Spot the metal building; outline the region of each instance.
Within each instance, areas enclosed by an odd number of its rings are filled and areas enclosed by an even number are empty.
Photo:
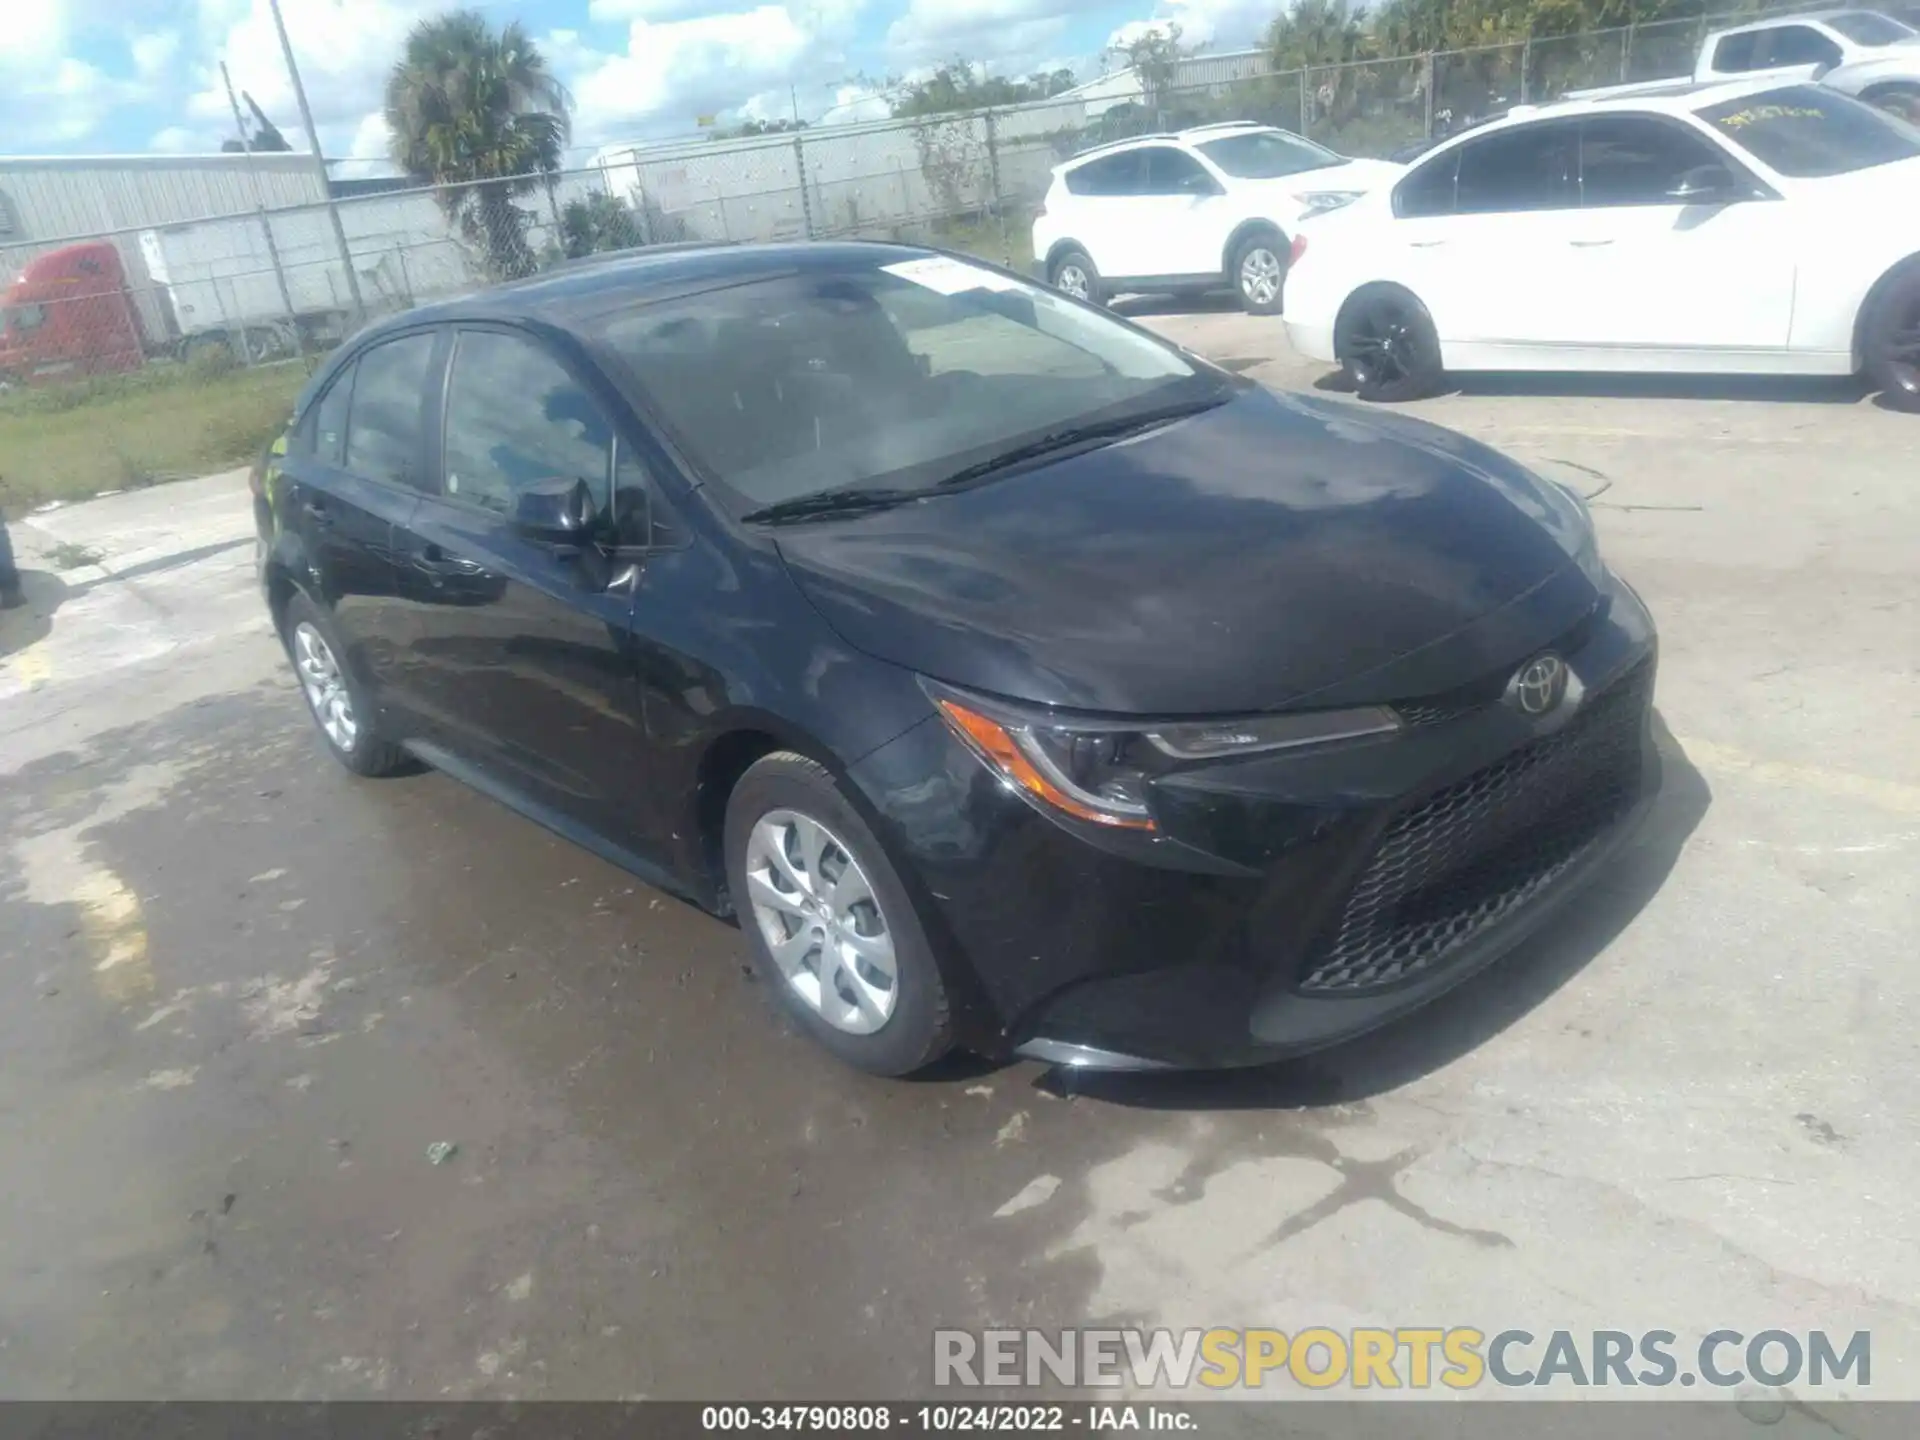
[[[0,157],[0,246],[33,243],[127,231],[252,211],[263,203],[270,209],[325,201],[326,184],[310,155],[292,153],[251,155]]]

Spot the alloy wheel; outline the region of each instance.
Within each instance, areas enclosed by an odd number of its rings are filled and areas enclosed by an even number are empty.
[[[796,810],[770,810],[755,823],[746,846],[745,867],[749,906],[773,960],[792,991],[836,1029],[855,1035],[873,1034],[888,1022],[898,1002],[899,982],[893,939],[871,881],[848,845],[821,822]]]
[[[1059,269],[1055,277],[1055,287],[1063,293],[1078,299],[1085,300],[1089,298],[1091,289],[1090,278],[1082,267],[1076,264],[1068,263]]]
[[[1882,341],[1882,351],[1890,377],[1899,388],[1909,394],[1920,393],[1920,288],[1916,288],[1906,298]]]
[[[1407,378],[1414,360],[1414,342],[1406,317],[1396,306],[1376,305],[1367,308],[1355,321],[1347,340],[1347,347],[1356,378],[1382,384]]]
[[[312,624],[302,621],[293,632],[293,651],[296,670],[314,716],[331,743],[346,754],[353,750],[359,734],[359,725],[343,672],[328,642]]]
[[[1254,247],[1244,254],[1240,269],[1239,282],[1242,293],[1252,302],[1259,305],[1271,304],[1280,294],[1283,281],[1283,268],[1276,253],[1264,247]]]

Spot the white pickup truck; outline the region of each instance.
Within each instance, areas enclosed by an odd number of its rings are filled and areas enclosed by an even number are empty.
[[[1570,92],[1569,99],[1621,96],[1691,80],[1705,82],[1782,72],[1782,78],[1812,79],[1920,123],[1920,29],[1877,10],[1834,9],[1771,17],[1713,32],[1704,39],[1693,76]]]

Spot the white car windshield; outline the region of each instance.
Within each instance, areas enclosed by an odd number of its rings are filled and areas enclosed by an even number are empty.
[[[1253,179],[1277,178],[1345,163],[1344,157],[1302,138],[1271,129],[1236,133],[1201,143],[1196,147],[1221,171],[1236,178]]]
[[[1850,41],[1863,47],[1874,48],[1895,44],[1920,37],[1920,33],[1900,21],[1874,11],[1839,12],[1825,17],[1827,25]]]
[[[1920,156],[1920,130],[1886,112],[1825,87],[1804,85],[1783,87],[1706,107],[1696,113],[1719,133],[1781,175],[1796,178],[1818,178],[1852,172]]]
[[[1003,455],[1087,425],[1107,425],[1182,407],[1203,408],[1230,395],[1230,383],[1189,363],[1176,349],[1049,291],[945,255],[895,259],[884,255],[873,261],[800,268],[629,309],[600,321],[596,338],[633,377],[663,424],[701,470],[756,509],[828,492],[930,488]]]

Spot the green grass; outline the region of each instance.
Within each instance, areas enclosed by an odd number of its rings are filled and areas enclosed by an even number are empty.
[[[19,388],[0,394],[0,506],[20,513],[49,500],[81,500],[103,491],[134,488],[207,474],[252,461],[283,425],[308,372],[299,363],[247,369],[157,362],[128,375],[99,377],[66,384]]]

